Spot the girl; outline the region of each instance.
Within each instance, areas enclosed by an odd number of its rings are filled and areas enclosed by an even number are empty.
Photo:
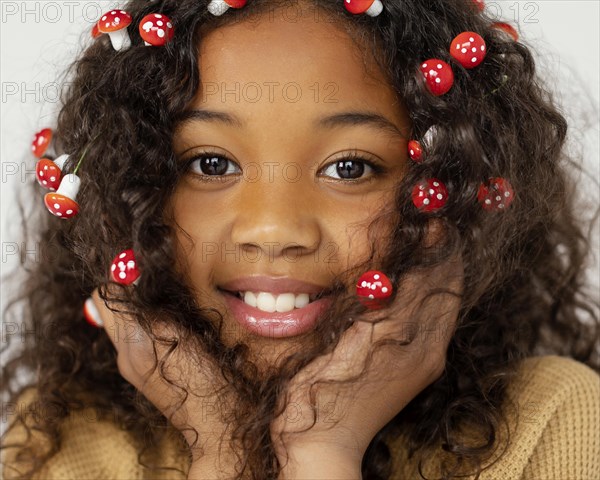
[[[36,332],[4,366],[3,391],[10,404],[10,425],[3,439],[4,478],[375,479],[439,478],[584,479],[600,476],[598,433],[599,383],[597,299],[587,297],[582,281],[589,244],[580,224],[570,171],[578,166],[563,153],[567,125],[536,76],[532,55],[510,26],[494,24],[473,0],[337,1],[134,0],[98,19],[93,41],[74,65],[72,83],[54,129],[52,147],[63,163],[59,191],[45,194],[47,210],[40,206],[41,241],[53,247],[53,262],[36,264],[25,285],[25,328]],[[40,157],[48,141],[43,132],[35,138],[34,153]],[[17,372],[36,372],[29,384],[16,387]],[[38,180],[44,188],[44,166],[57,167],[40,159]]]

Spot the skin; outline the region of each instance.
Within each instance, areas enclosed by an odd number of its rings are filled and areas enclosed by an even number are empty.
[[[226,280],[257,273],[275,276],[289,276],[328,287],[335,276],[370,254],[366,228],[373,217],[392,202],[394,185],[408,167],[407,153],[408,115],[381,71],[372,62],[365,65],[361,51],[344,32],[328,22],[316,22],[312,15],[300,17],[295,24],[277,15],[255,22],[240,22],[203,36],[200,54],[200,74],[204,85],[244,86],[254,82],[263,87],[263,97],[252,103],[256,90],[247,90],[246,97],[197,94],[189,108],[211,110],[237,116],[242,124],[235,127],[219,121],[195,120],[180,124],[173,139],[173,149],[182,163],[205,152],[207,147],[232,159],[236,165],[227,165],[232,175],[219,182],[201,181],[198,161],[181,180],[165,213],[177,226],[179,268],[185,273],[201,304],[215,307],[224,315],[224,342],[231,345],[241,340],[249,345],[256,364],[269,366],[310,340],[310,334],[291,338],[271,339],[246,334],[229,314],[216,287]],[[350,326],[332,353],[318,358],[295,377],[286,391],[295,408],[272,421],[271,436],[283,468],[280,478],[360,478],[360,462],[372,437],[423,389],[441,375],[445,364],[445,353],[457,318],[460,302],[458,297],[440,294],[421,306],[427,288],[448,287],[461,294],[463,269],[460,256],[444,265],[408,276],[399,287],[398,300],[386,309],[366,314],[363,320]],[[114,336],[115,325],[131,321],[113,314],[94,292],[93,296],[116,349],[120,372],[181,429],[191,445],[193,440],[182,427],[195,427],[206,440],[204,456],[195,455],[188,478],[226,478],[234,474],[232,451],[218,449],[220,435],[227,441],[227,420],[202,414],[202,400],[192,395],[180,409],[173,409],[177,396],[153,370],[152,342],[146,337],[136,344],[125,344]],[[191,387],[217,404],[235,405],[236,399],[207,356],[201,366],[178,352],[165,366],[171,374],[187,379]],[[406,327],[417,318],[420,328],[409,346],[387,346],[378,350],[364,377],[341,386],[335,384],[318,387],[317,407],[334,405],[334,423],[318,422],[307,432],[301,431],[312,423],[309,414],[297,421],[296,409],[309,413],[308,388],[318,380],[344,380],[360,373],[374,342],[382,339],[407,340],[411,330]],[[385,174],[377,177],[365,166],[364,181],[338,180],[335,163],[343,154],[355,151],[384,168]],[[315,124],[320,118],[344,112],[360,112],[381,115],[393,126],[384,130],[372,122],[326,128]],[[304,92],[298,102],[284,100],[281,86],[295,81]],[[431,220],[426,243],[436,242],[441,232],[440,223]],[[336,84],[335,103],[322,101],[327,83]],[[176,338],[178,331],[157,321],[156,331]],[[272,102],[265,82],[279,82]],[[316,101],[310,86],[317,84],[322,88],[320,101]],[[245,173],[253,165],[260,165],[263,174]],[[229,253],[205,252],[213,244]],[[298,181],[288,181],[297,169],[301,172]],[[375,323],[382,315],[388,315],[394,320]],[[213,396],[217,388],[224,388],[224,397]],[[285,178],[285,164],[296,165]]]
[[[281,354],[300,347],[305,338],[271,339],[247,334],[229,315],[216,286],[227,280],[258,273],[273,276],[288,276],[328,287],[334,276],[369,253],[366,228],[373,216],[392,201],[392,186],[407,170],[407,139],[410,129],[410,121],[406,111],[382,73],[372,61],[365,67],[362,53],[347,35],[326,21],[315,22],[314,16],[305,13],[296,23],[289,22],[280,14],[219,29],[202,38],[200,57],[200,77],[206,88],[199,90],[188,109],[220,111],[238,117],[242,125],[228,125],[218,121],[192,120],[180,124],[173,138],[173,149],[182,162],[206,152],[209,148],[235,161],[221,183],[202,181],[200,162],[193,164],[173,195],[169,213],[179,227],[178,236],[182,269],[186,270],[200,302],[214,306],[225,315],[224,341],[230,345],[240,340],[252,345],[255,362],[273,364]],[[342,180],[334,162],[354,151],[367,160],[371,159],[387,171],[378,178],[367,165],[358,180]],[[386,130],[373,122],[324,128],[317,123],[323,117],[346,112],[359,112],[380,115],[391,124]],[[222,93],[235,90],[237,84],[241,95]],[[298,91],[302,93],[300,101],[292,102]],[[300,88],[289,87],[285,92],[283,87],[295,83]],[[252,86],[257,84],[262,88],[262,95]]]

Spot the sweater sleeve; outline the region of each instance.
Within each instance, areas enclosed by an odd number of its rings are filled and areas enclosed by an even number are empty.
[[[528,358],[523,361],[513,382],[509,385],[507,393],[508,404],[504,413],[510,432],[503,428],[498,428],[496,440],[497,449],[492,459],[487,463],[477,480],[595,480],[600,478],[600,376],[586,365],[567,357],[549,355]],[[427,478],[440,478],[440,465],[445,461],[452,463],[453,457],[438,446],[411,458],[407,455],[406,439],[402,436],[390,440],[393,465],[392,480],[421,479],[417,463],[419,459],[424,460],[423,471]],[[463,479],[475,480],[472,470],[465,470]]]
[[[565,381],[567,390],[561,402],[545,426],[532,454],[523,471],[522,480],[555,479],[594,480],[600,478],[600,377],[591,370],[585,367],[576,368],[571,364],[569,369],[570,377]]]
[[[30,415],[25,415],[24,421],[35,430],[28,432],[23,422],[16,418],[3,438],[2,459],[2,473],[5,480],[28,478],[35,480],[66,480],[125,479],[130,480],[163,479],[182,480],[186,478],[186,456],[176,450],[177,442],[172,438],[168,438],[155,455],[151,457],[150,462],[160,469],[152,469],[140,464],[138,458],[140,448],[128,431],[124,430],[109,418],[102,418],[95,409],[89,407],[71,412],[61,425],[61,441],[58,451],[45,461],[41,468],[32,477],[24,476],[32,466],[32,454],[37,456],[49,451],[50,441],[35,428],[35,422]],[[19,399],[22,412],[35,395],[31,390]]]

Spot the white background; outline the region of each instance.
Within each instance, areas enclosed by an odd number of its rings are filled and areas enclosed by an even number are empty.
[[[2,256],[0,264],[3,276],[18,263],[18,255],[24,247],[20,245],[19,230],[13,219],[16,213],[11,202],[14,192],[26,182],[33,182],[35,161],[29,150],[33,133],[44,127],[53,125],[58,106],[58,85],[54,82],[73,58],[90,39],[89,30],[100,14],[119,5],[117,1],[15,1],[1,0],[1,84],[2,88],[0,145],[2,174],[0,219]],[[556,99],[570,122],[571,150],[585,155],[586,167],[597,181],[599,174],[599,24],[600,10],[598,0],[539,0],[535,1],[487,1],[487,10],[495,19],[517,24],[523,42],[534,50],[542,78],[556,93]],[[582,177],[582,195],[598,200],[597,187]],[[598,265],[596,260],[589,274],[590,282],[598,283]],[[2,284],[2,307],[6,301],[6,295],[14,285]],[[42,197],[31,200],[42,202]]]

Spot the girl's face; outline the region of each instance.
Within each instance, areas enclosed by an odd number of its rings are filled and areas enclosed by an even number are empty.
[[[393,202],[393,187],[407,170],[407,138],[410,128],[408,115],[376,64],[336,25],[305,11],[295,19],[281,11],[214,30],[202,38],[199,61],[202,85],[189,109],[195,112],[179,124],[173,139],[173,148],[180,162],[193,160],[171,199],[170,212],[178,227],[179,255],[201,305],[216,307],[224,316],[223,339],[227,345],[243,339],[263,359],[272,360],[309,338],[311,332],[275,338],[251,332],[236,320],[230,302],[219,288],[229,281],[255,275],[295,279],[328,288],[334,276],[370,255],[367,228],[371,219]]]

